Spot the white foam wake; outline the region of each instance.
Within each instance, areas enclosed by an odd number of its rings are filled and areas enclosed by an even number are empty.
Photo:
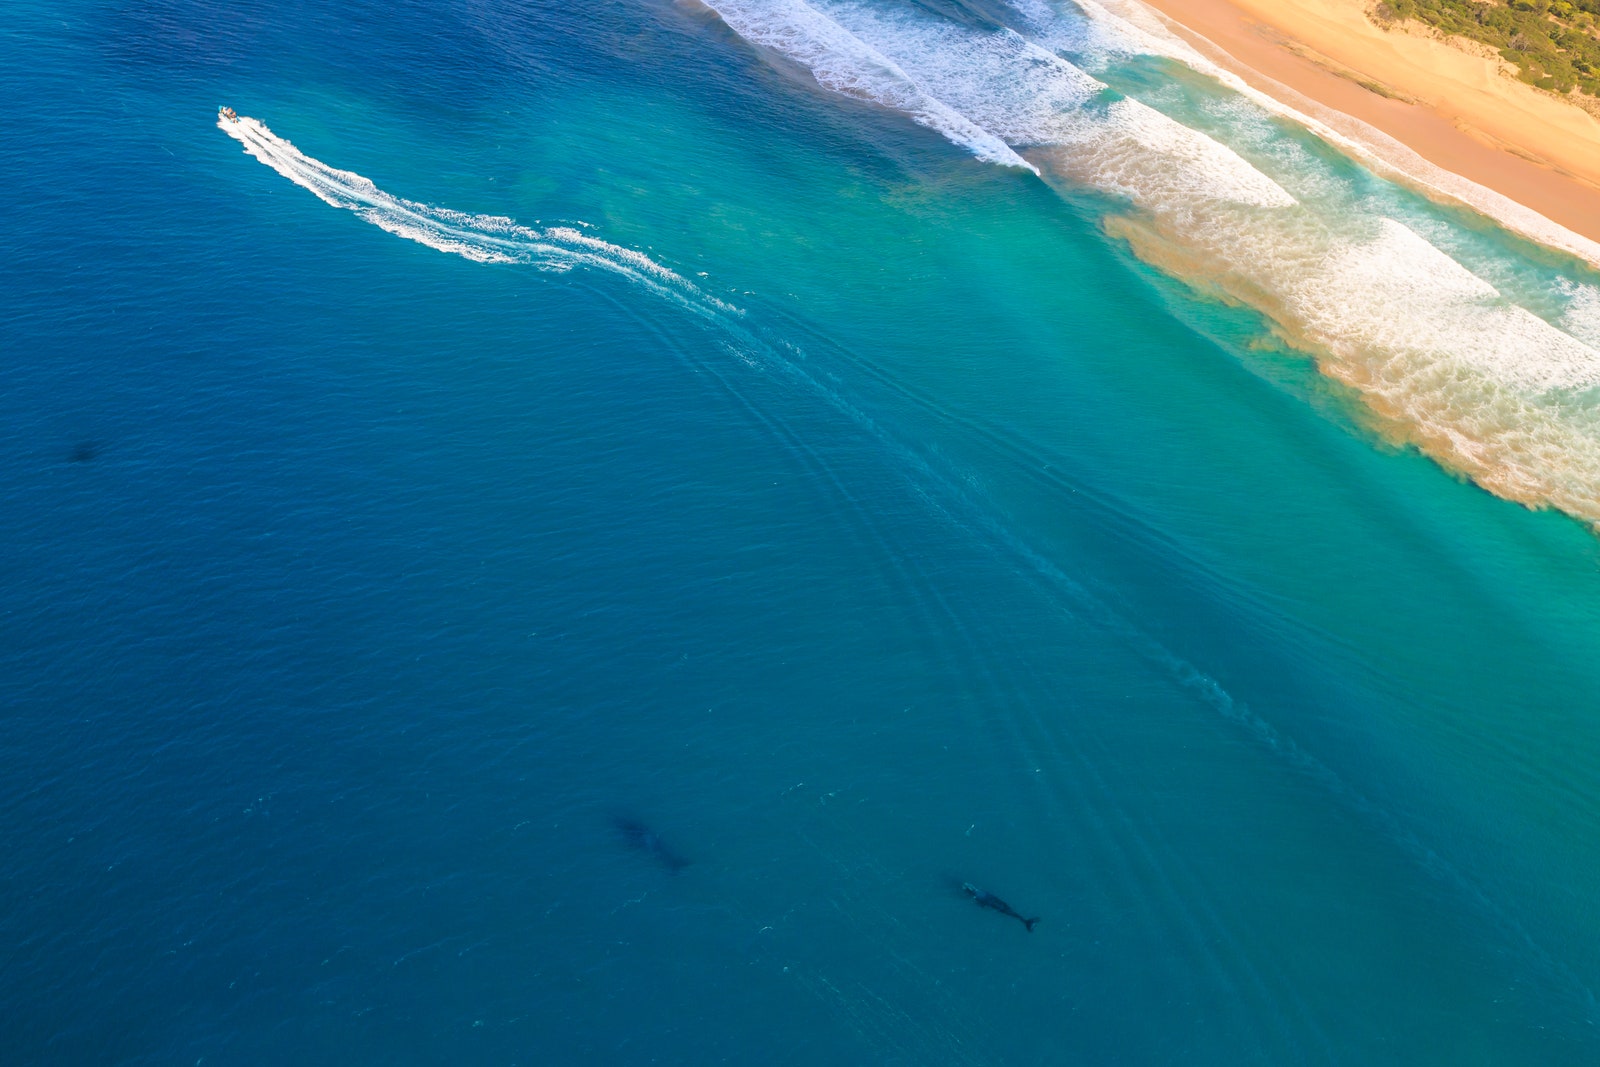
[[[556,272],[583,266],[622,275],[631,281],[705,316],[739,312],[704,292],[688,280],[640,252],[594,238],[569,225],[533,229],[502,216],[469,214],[392,196],[361,175],[333,168],[303,153],[255,119],[242,116],[236,121],[219,118],[218,127],[242,144],[247,153],[332,206],[349,211],[385,231],[447,253],[482,263],[521,263]]]

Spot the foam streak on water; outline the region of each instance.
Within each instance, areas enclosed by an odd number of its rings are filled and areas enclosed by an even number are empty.
[[[1357,389],[1393,432],[1497,494],[1535,506],[1553,506],[1600,524],[1600,352],[1583,329],[1582,286],[1514,263],[1494,277],[1532,277],[1513,293],[1491,283],[1440,248],[1434,228],[1425,236],[1395,207],[1292,143],[1299,134],[1253,120],[1266,112],[1227,77],[1209,91],[1230,97],[1251,116],[1229,129],[1202,131],[1165,110],[1109,89],[1106,72],[1136,56],[1178,58],[1206,71],[1198,56],[1177,55],[1154,27],[1134,26],[1093,5],[1094,19],[1040,0],[1012,4],[1011,26],[977,27],[933,14],[920,5],[852,0],[712,0],[711,6],[748,41],[808,67],[825,88],[872,100],[940,130],[983,160],[1011,162],[1001,153],[926,117],[923,101],[932,100],[1020,155],[1046,180],[1063,189],[1090,189],[1129,202],[1131,210],[1107,222],[1143,259],[1210,292],[1261,310],[1280,337],[1315,356],[1325,373]],[[1573,313],[1551,316],[1548,308],[1569,306]]]
[[[245,152],[334,207],[348,210],[385,231],[435,249],[482,263],[519,263],[557,272],[583,266],[618,274],[705,317],[738,311],[704,292],[673,271],[640,252],[590,237],[570,225],[533,229],[505,217],[465,213],[403,199],[383,191],[362,175],[334,168],[304,154],[255,119],[242,116],[236,121],[219,118],[218,127],[243,144]]]

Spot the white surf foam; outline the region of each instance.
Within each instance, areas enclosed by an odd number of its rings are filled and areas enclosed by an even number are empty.
[[[893,12],[851,3],[839,5],[840,17],[898,56],[902,65],[946,100],[1015,146],[1069,150],[1073,179],[1142,204],[1176,199],[1221,200],[1267,208],[1290,206],[1295,200],[1281,186],[1221,143],[1179,123],[1133,99],[1114,97],[1103,83],[1049,49],[1011,29],[985,33],[898,9]]]
[[[1523,204],[1428,161],[1400,141],[1358,119],[1324,107],[1283,85],[1273,94],[1261,92],[1172,32],[1165,17],[1139,0],[1071,0],[1079,9],[1104,28],[1104,40],[1120,41],[1114,48],[1170,58],[1210,77],[1268,111],[1304,127],[1382,175],[1448,197],[1490,217],[1505,228],[1541,244],[1571,253],[1600,268],[1600,243],[1576,233]]]
[[[1334,250],[1318,270],[1307,273],[1287,288],[1292,312],[1317,339],[1345,355],[1383,359],[1400,366],[1431,359],[1466,368],[1526,395],[1582,390],[1600,384],[1600,352],[1506,299],[1493,286],[1470,272],[1403,224],[1380,218],[1378,235],[1371,241]]]
[[[1303,208],[1279,217],[1240,218],[1145,200],[1159,237],[1144,253],[1173,260],[1179,273],[1201,279],[1266,312],[1296,345],[1312,350],[1326,372],[1360,390],[1371,405],[1431,454],[1494,492],[1535,506],[1552,505],[1600,526],[1600,299],[1594,286],[1559,280],[1551,292],[1531,293],[1526,278],[1516,286],[1539,308],[1566,307],[1563,315],[1541,318],[1459,263],[1369,198],[1311,191],[1331,179],[1301,153],[1279,150],[1274,161],[1308,197]],[[1140,52],[1174,59],[1213,78],[1263,113],[1289,119],[1387,176],[1447,193],[1524,236],[1600,264],[1599,246],[1508,200],[1431,166],[1373,130],[1355,137],[1254,90],[1168,31],[1161,18],[1136,0],[1074,0],[1109,36],[1122,38],[1118,55]],[[1259,160],[1268,154],[1257,128],[1240,133]],[[1031,18],[1048,24],[1041,0],[1023,0]],[[1077,17],[1057,11],[1055,19],[1070,22]]]
[[[1374,410],[1427,452],[1495,493],[1536,506],[1551,505],[1600,525],[1600,349],[1524,308],[1397,220],[1355,212],[1330,214],[1303,208],[1269,217],[1245,217],[1236,211],[1158,210],[1119,227],[1142,257],[1266,312],[1292,344],[1313,354],[1325,373],[1359,390]],[[1589,308],[1575,296],[1567,316],[1582,318]]]
[[[766,47],[809,69],[819,84],[835,92],[896,109],[972,152],[978,159],[1037,172],[1036,168],[1016,154],[1004,141],[925,90],[896,63],[803,0],[705,0],[729,27],[749,42]]]
[[[1284,189],[1225,146],[1131,99],[1112,99],[1105,85],[1053,52],[1011,30],[983,31],[912,9],[893,9],[842,0],[710,0],[709,5],[743,38],[809,68],[822,87],[890,107],[938,131],[982,159],[1040,170],[1018,153],[1029,148],[1072,148],[1074,179],[1139,202],[1181,195],[1270,207],[1287,206],[1295,201]]]
[[[242,116],[235,122],[219,118],[217,126],[244,146],[244,151],[330,205],[350,212],[385,231],[440,251],[483,263],[521,263],[556,272],[584,266],[621,275],[702,315],[737,314],[739,310],[705,293],[683,277],[640,252],[593,238],[568,225],[534,229],[505,217],[458,212],[393,196],[359,174],[334,168],[303,153],[255,119]]]
[[[1600,346],[1600,287],[1593,284],[1565,281],[1559,287],[1560,292],[1567,302],[1560,320],[1563,329],[1590,345]]]
[[[1009,163],[991,137],[1047,177],[1124,197],[1139,209],[1121,228],[1141,256],[1268,314],[1293,343],[1314,352],[1327,373],[1360,389],[1373,407],[1438,458],[1492,490],[1534,505],[1551,504],[1600,524],[1600,418],[1582,399],[1600,392],[1600,352],[1579,325],[1596,317],[1576,297],[1534,301],[1568,308],[1566,319],[1548,322],[1478,277],[1259,118],[1289,117],[1343,148],[1355,143],[1338,132],[1255,91],[1172,35],[1148,10],[1127,0],[1081,0],[1072,12],[1048,0],[1012,0],[1016,29],[981,29],[935,15],[919,5],[842,0],[710,0],[735,32],[810,69],[823,87],[899,110],[986,159]],[[1256,118],[1242,124],[1220,111],[1208,120],[1219,136],[1208,136],[1137,100],[1120,95],[1060,53],[1070,49],[1093,65],[1137,55],[1166,55],[1216,78]],[[1222,142],[1232,131],[1255,164]],[[1577,238],[1551,243],[1581,251]],[[1520,231],[1545,233],[1523,217]],[[1301,202],[1283,184],[1306,193]]]

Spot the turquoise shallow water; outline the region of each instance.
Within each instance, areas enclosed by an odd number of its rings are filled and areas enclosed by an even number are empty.
[[[782,5],[710,11],[664,3],[207,6],[169,1],[132,10],[82,3],[24,5],[0,41],[9,130],[0,158],[9,211],[0,275],[4,561],[0,1043],[18,1062],[1593,1063],[1595,1036],[1600,543],[1579,520],[1500,499],[1411,446],[1428,419],[1477,417],[1519,388],[1531,434],[1582,435],[1586,396],[1581,357],[1493,311],[1517,308],[1582,344],[1587,268],[1383,181],[1170,59],[1110,47],[1073,11],[993,4],[815,5],[927,93],[1039,167],[998,166],[884,98],[818,85],[856,46],[784,54],[754,22]],[[1001,21],[1107,85],[1084,115],[1126,96],[1209,136],[1296,200],[1290,207],[1212,149],[1258,204],[1146,182],[1168,164],[1076,127],[1025,138],[940,64],[980,70]],[[1394,221],[1496,290],[1416,313],[1473,327],[1426,343],[1349,324],[1393,318],[1395,287],[1339,290],[1350,317],[1323,321],[1321,266],[1394,237]],[[1486,337],[1530,336],[1571,363],[1429,376],[1423,352],[1477,352]],[[254,159],[213,122],[219,102],[263,123]],[[963,898],[966,881],[1042,920],[1034,933]],[[1444,378],[1485,393],[1391,392],[1379,386]],[[1530,470],[1512,444],[1482,471]],[[1145,148],[1179,137],[1145,116]],[[1582,455],[1557,473],[1584,493]]]

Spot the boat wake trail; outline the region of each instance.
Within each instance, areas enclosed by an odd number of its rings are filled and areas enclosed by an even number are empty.
[[[217,126],[244,146],[245,152],[333,207],[347,210],[387,232],[480,263],[528,264],[545,271],[567,271],[579,266],[617,273],[705,318],[740,314],[739,310],[709,295],[686,279],[642,253],[593,238],[570,226],[531,228],[504,216],[475,215],[415,202],[388,194],[362,175],[334,168],[306,155],[255,119],[222,115]]]

